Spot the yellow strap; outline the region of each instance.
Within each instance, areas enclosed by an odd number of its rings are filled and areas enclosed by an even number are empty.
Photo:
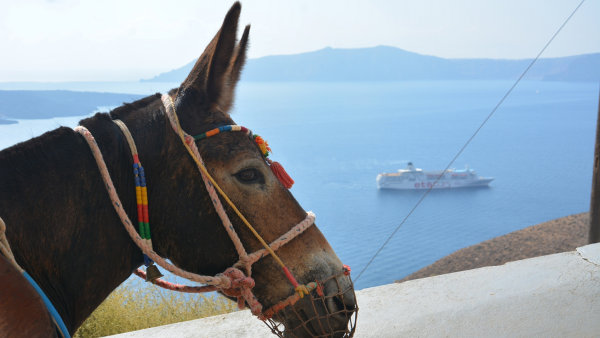
[[[278,263],[282,267],[286,267],[283,262],[263,239],[238,209],[208,172],[206,168],[194,154],[192,150],[185,140],[185,136],[183,130],[180,125],[173,101],[171,99],[171,106],[174,112],[173,116],[177,127],[177,133],[188,152],[201,171],[210,181],[216,189],[243,222],[250,230],[263,246]]]

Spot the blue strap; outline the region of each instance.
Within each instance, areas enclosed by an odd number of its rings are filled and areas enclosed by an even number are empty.
[[[58,328],[63,338],[71,338],[71,337],[62,319],[55,308],[46,295],[39,286],[27,272],[23,270],[23,274],[25,277],[38,293],[42,299],[54,322]]]

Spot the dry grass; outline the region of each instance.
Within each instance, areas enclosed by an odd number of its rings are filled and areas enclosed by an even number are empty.
[[[137,282],[127,282],[115,290],[91,315],[76,332],[74,337],[98,337],[126,332],[221,314],[231,312],[237,309],[236,303],[229,300],[219,295],[187,294],[164,290],[149,283]]]

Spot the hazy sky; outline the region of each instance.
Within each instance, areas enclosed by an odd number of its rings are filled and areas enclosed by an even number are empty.
[[[242,0],[241,25],[252,24],[249,55],[253,58],[266,55],[298,53],[320,49],[328,46],[350,48],[389,45],[420,53],[445,57],[528,58],[534,56],[581,0],[442,0],[374,1],[360,0],[320,1],[296,0],[292,1]],[[179,67],[198,57],[217,30],[232,1],[185,0],[181,1],[123,0],[82,1],[68,0],[0,0],[0,81],[54,81],[137,80]],[[545,57],[600,52],[600,0],[587,0],[543,56]]]

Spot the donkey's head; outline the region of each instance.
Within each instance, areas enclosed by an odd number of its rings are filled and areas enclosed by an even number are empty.
[[[173,131],[168,131],[164,156],[174,165],[165,173],[183,198],[165,203],[177,213],[159,221],[166,226],[154,223],[153,235],[157,251],[184,269],[205,274],[221,273],[238,260],[238,255],[213,207],[197,169]],[[305,218],[307,214],[273,173],[256,143],[246,133],[230,132],[195,141],[209,173],[267,243],[275,240]],[[344,274],[344,267],[320,231],[313,225],[276,252],[300,284],[319,282],[312,294],[274,314],[273,319],[285,325],[285,332],[298,336],[323,335],[342,336],[347,329],[348,322],[355,313],[356,306],[351,281]],[[226,16],[221,28],[200,57],[187,78],[176,91],[170,93],[182,127],[189,135],[197,135],[221,126],[235,124],[228,113],[233,103],[234,89],[245,61],[250,26],[246,27],[239,42],[235,41],[241,5],[236,2]],[[252,291],[266,310],[295,294],[295,290],[274,258],[268,255],[252,266],[252,275],[256,284]],[[247,252],[253,252],[263,247],[256,237],[224,201],[222,202]]]

